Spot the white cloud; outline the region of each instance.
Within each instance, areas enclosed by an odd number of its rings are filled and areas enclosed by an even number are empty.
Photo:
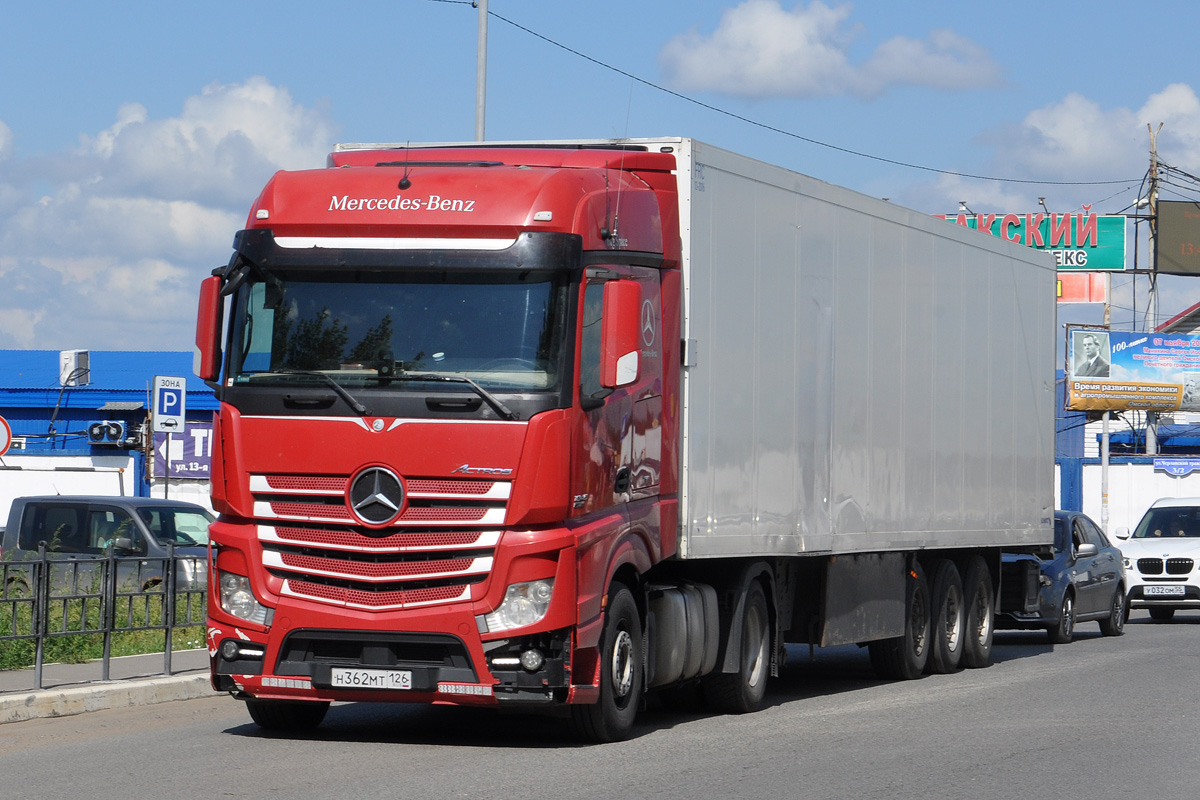
[[[1150,96],[1140,108],[1103,108],[1095,101],[1074,93],[1051,105],[1032,111],[1018,124],[1003,127],[981,137],[982,142],[995,146],[995,163],[1009,166],[1008,174],[1055,180],[1119,179],[1142,176],[1149,166],[1149,125],[1156,129],[1164,123],[1158,142],[1159,152],[1167,163],[1192,172],[1200,167],[1200,99],[1193,88],[1185,84],[1173,84]]]
[[[829,6],[818,0],[786,12],[777,0],[749,0],[725,13],[714,33],[707,36],[695,31],[678,36],[663,47],[658,60],[672,84],[684,90],[707,90],[748,97],[843,95],[874,96],[894,86],[916,85],[950,89],[965,89],[997,85],[999,69],[980,46],[948,30],[933,31],[927,42],[898,36],[884,42],[863,65],[851,64],[847,53],[859,26],[846,27],[853,6],[847,5]]]
[[[1157,142],[1161,161],[1194,174],[1200,174],[1200,96],[1187,84],[1172,84],[1149,96],[1138,108],[1119,107],[1105,108],[1086,96],[1074,92],[1055,102],[1027,113],[1023,119],[1002,125],[981,135],[976,142],[992,150],[984,166],[963,171],[1021,180],[1060,182],[1051,184],[986,181],[945,175],[895,193],[899,202],[940,212],[953,211],[964,198],[975,211],[1037,211],[1037,197],[1046,196],[1049,207],[1057,211],[1077,210],[1081,204],[1095,204],[1098,211],[1113,213],[1133,201],[1149,166],[1149,125],[1156,129],[1164,123]],[[1106,184],[1076,183],[1095,180],[1119,182]]]
[[[212,85],[185,101],[178,117],[152,120],[144,106],[132,102],[118,109],[112,126],[81,138],[77,149],[25,160],[12,153],[12,133],[0,122],[0,158],[9,157],[7,174],[21,176],[0,181],[0,270],[5,286],[0,298],[0,347],[190,350],[193,337],[195,293],[200,279],[228,258],[233,233],[244,224],[246,210],[275,170],[320,167],[337,133],[332,123],[320,113],[297,104],[286,91],[259,77],[234,85]]]

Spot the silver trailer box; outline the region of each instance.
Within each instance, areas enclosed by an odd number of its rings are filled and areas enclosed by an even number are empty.
[[[1055,268],[1050,255],[689,139],[644,140],[653,147],[674,147],[678,153],[683,247],[683,333],[686,343],[683,395],[681,557],[865,553],[955,547],[1026,546],[1051,542],[1053,509]]]

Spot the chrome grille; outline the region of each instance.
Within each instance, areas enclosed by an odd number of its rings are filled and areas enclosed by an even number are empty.
[[[491,571],[512,484],[505,481],[433,479],[405,479],[407,494],[405,512],[386,528],[370,528],[359,524],[345,501],[349,476],[262,475],[250,477],[264,566],[283,583],[282,593],[312,601],[378,611],[472,599],[473,587],[481,586]]]

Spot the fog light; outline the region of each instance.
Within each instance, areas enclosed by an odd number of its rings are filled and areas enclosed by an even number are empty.
[[[521,653],[520,659],[522,668],[530,672],[535,672],[541,668],[545,663],[545,658],[539,650],[535,649],[530,649]]]
[[[265,648],[251,642],[240,642],[231,638],[223,641],[220,647],[220,654],[225,661],[246,660],[255,660],[262,659],[265,655]]]
[[[222,657],[227,661],[232,661],[237,660],[239,653],[239,647],[236,641],[232,640],[225,640],[220,647]]]

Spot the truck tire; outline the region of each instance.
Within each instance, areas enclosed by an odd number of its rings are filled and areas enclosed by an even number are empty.
[[[713,708],[728,713],[745,713],[757,710],[762,704],[771,667],[771,651],[772,641],[768,606],[762,586],[758,581],[752,581],[744,599],[737,671],[733,673],[714,673],[705,679],[705,697]]]
[[[1074,595],[1069,590],[1064,593],[1060,608],[1059,620],[1047,630],[1049,639],[1053,644],[1065,644],[1071,642],[1074,634],[1075,617]]]
[[[990,572],[984,559],[977,555],[970,558],[963,580],[963,587],[966,609],[965,633],[962,660],[962,665],[967,668],[984,668],[990,665],[990,658],[994,637],[995,594]]]
[[[962,583],[958,570],[953,561],[939,558],[933,565],[931,617],[931,639],[925,671],[931,674],[948,674],[958,671],[962,656],[965,634],[965,618]]]
[[[619,583],[610,588],[601,642],[599,699],[595,704],[572,705],[572,726],[581,738],[594,742],[611,742],[625,739],[631,731],[641,697],[644,680],[644,669],[642,627],[636,604],[628,588]]]
[[[868,646],[872,664],[878,676],[885,679],[911,680],[922,676],[929,656],[931,619],[929,588],[921,564],[914,562],[908,573],[906,583],[905,632],[902,636],[870,642]]]
[[[1099,621],[1100,630],[1104,636],[1119,636],[1123,634],[1125,622],[1127,618],[1126,597],[1123,587],[1117,586],[1111,604],[1110,616]]]
[[[292,701],[257,699],[247,699],[246,703],[247,709],[253,721],[259,726],[267,730],[290,731],[307,731],[316,728],[323,720],[330,706],[330,702],[306,701]]]

